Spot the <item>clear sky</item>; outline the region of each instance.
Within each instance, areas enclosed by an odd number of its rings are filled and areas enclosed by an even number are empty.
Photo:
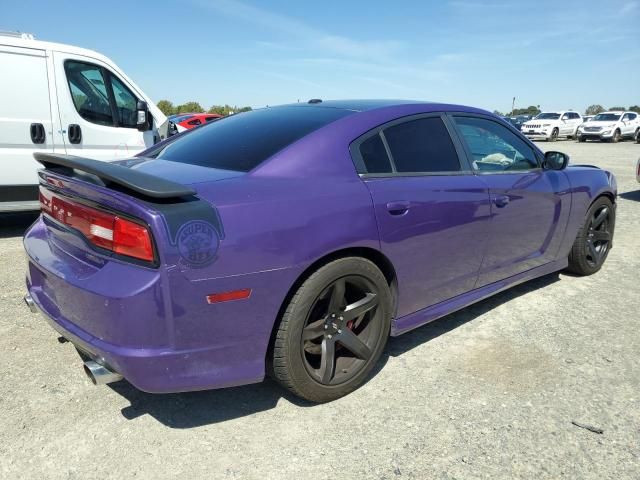
[[[400,0],[376,2],[369,0],[275,0],[259,2],[254,0],[61,1],[0,0],[0,29],[33,32],[38,39],[68,43],[100,51],[111,58],[156,101],[165,98],[179,104],[194,99],[205,107],[222,103],[257,106],[294,102],[311,98],[406,98],[468,104],[492,110],[509,111],[513,95],[517,106],[539,105],[544,109],[583,109],[594,102],[607,107],[640,104],[640,0],[546,0],[524,1],[500,0]]]

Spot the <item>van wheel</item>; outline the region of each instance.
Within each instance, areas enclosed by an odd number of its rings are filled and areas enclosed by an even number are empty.
[[[273,350],[271,374],[278,382],[298,396],[313,402],[329,402],[350,393],[362,384],[380,357],[389,335],[391,316],[392,296],[385,277],[374,263],[356,256],[336,260],[322,267],[314,273],[300,286],[287,307],[276,334]]]
[[[580,275],[590,275],[600,270],[606,259],[612,245],[615,222],[615,212],[612,202],[606,197],[599,197],[588,210],[584,224],[579,231],[569,256],[568,271]]]

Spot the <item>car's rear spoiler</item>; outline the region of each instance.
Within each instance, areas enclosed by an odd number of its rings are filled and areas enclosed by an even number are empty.
[[[178,198],[195,195],[195,190],[183,185],[127,167],[107,162],[69,155],[37,152],[33,157],[46,168],[55,170],[60,168],[79,171],[94,175],[107,184],[111,183],[145,196],[158,199]]]

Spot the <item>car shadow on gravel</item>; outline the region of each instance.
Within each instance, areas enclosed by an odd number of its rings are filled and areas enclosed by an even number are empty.
[[[39,214],[39,212],[27,212],[25,213],[0,213],[0,238],[6,238],[22,236],[28,227],[35,221]]]
[[[626,192],[619,194],[619,198],[620,197],[626,200],[630,200],[640,202],[640,190],[637,190],[633,191]]]
[[[262,383],[231,388],[206,391],[174,394],[151,394],[140,391],[125,381],[109,384],[110,388],[127,399],[131,403],[120,412],[127,419],[132,420],[148,414],[169,428],[186,429],[222,422],[233,419],[253,415],[274,408],[281,399],[301,407],[313,407],[314,405],[290,394],[269,378]],[[422,344],[449,332],[506,302],[549,285],[559,280],[559,274],[555,273],[527,282],[398,337],[390,338],[382,357],[374,369],[370,379],[383,369],[389,358],[401,355]]]

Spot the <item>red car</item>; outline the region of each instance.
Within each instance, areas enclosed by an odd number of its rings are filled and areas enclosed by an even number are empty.
[[[176,127],[174,133],[179,133],[184,131],[223,117],[219,114],[199,113],[185,113],[173,115],[168,117],[169,121]]]

